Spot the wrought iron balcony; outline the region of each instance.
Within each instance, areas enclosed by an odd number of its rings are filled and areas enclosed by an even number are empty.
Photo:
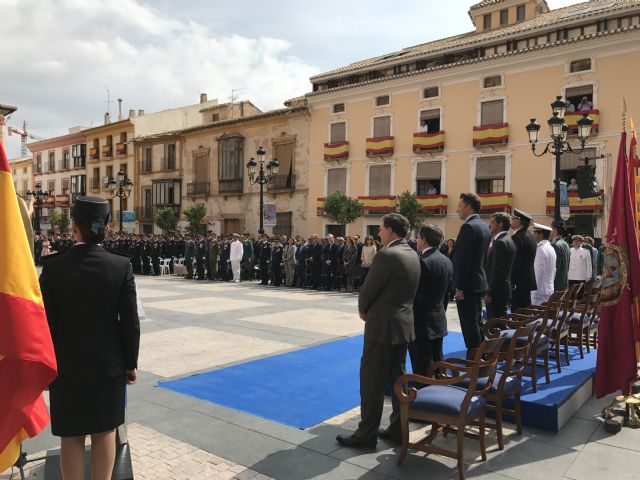
[[[272,183],[267,185],[267,189],[272,192],[281,191],[295,191],[295,176],[293,175],[283,174],[285,175],[277,175],[272,177]]]
[[[219,180],[219,194],[242,193],[243,191],[243,179],[242,178],[238,179],[224,180]]]
[[[195,182],[187,184],[187,196],[206,196],[210,195],[210,182]]]

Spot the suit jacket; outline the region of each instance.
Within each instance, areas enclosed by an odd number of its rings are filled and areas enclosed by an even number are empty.
[[[504,233],[498,239],[494,241],[488,253],[487,258],[485,271],[487,276],[488,288],[487,294],[496,299],[509,301],[511,298],[511,277],[512,269],[517,250],[515,244],[508,233]]]
[[[442,338],[448,334],[447,327],[446,309],[453,279],[453,267],[451,261],[436,248],[432,248],[420,256],[421,275],[413,306],[415,335],[418,340]]]
[[[537,289],[534,265],[537,248],[537,243],[532,234],[525,228],[521,228],[511,236],[516,246],[517,251],[512,270],[511,280],[513,288],[523,291],[532,291]]]
[[[40,279],[44,303],[55,349],[60,381],[71,384],[83,384],[126,375],[124,371],[137,367],[140,333],[136,299],[136,289],[131,265],[128,258],[108,252],[98,245],[81,244],[74,247],[66,253],[46,257]]]
[[[488,226],[477,214],[471,216],[461,227],[456,240],[456,254],[453,259],[455,289],[462,290],[465,295],[476,294],[481,294],[487,291],[488,287],[484,266],[486,261],[486,256],[491,237],[491,234]]]
[[[554,290],[557,291],[566,290],[568,287],[568,274],[570,258],[571,255],[570,248],[566,241],[560,237],[556,237],[551,243],[556,253],[556,272],[554,282]]]
[[[406,343],[414,339],[413,303],[420,278],[420,259],[403,238],[393,242],[376,254],[359,295],[358,305],[360,312],[366,315],[364,339],[369,342],[389,345]]]

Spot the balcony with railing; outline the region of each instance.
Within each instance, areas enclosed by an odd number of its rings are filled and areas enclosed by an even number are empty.
[[[512,208],[512,193],[508,192],[497,192],[495,193],[479,193],[478,195],[481,201],[481,209],[480,214],[490,214],[498,212],[503,212],[510,213]]]
[[[108,144],[107,145],[103,145],[101,151],[103,156],[106,157],[111,157],[112,155],[112,145]]]
[[[123,156],[127,154],[127,144],[125,143],[116,143],[116,155],[121,156]]]
[[[416,196],[417,201],[420,206],[420,210],[425,213],[435,215],[447,215],[447,206],[448,196],[443,194],[436,194],[432,195]]]
[[[166,158],[162,158],[161,161],[161,169],[164,171],[168,171],[177,169],[176,168],[176,164],[175,157],[170,157]]]
[[[70,203],[70,199],[69,195],[61,194],[63,195],[55,195],[55,204],[56,206],[65,208],[69,207]]]
[[[349,154],[349,144],[348,140],[343,142],[331,143],[324,143],[324,160],[327,161],[340,160],[344,160],[348,158]]]
[[[235,194],[243,192],[243,179],[242,178],[238,179],[219,180],[219,194]]]
[[[445,141],[445,132],[443,131],[432,133],[413,133],[413,151],[418,154],[421,153],[440,152],[444,149]]]
[[[295,175],[282,174],[284,175],[276,175],[272,177],[272,183],[267,185],[267,190],[271,192],[276,192],[280,191],[284,192],[289,191],[295,191]]]
[[[393,154],[394,150],[394,136],[386,136],[384,137],[372,137],[366,139],[366,157],[375,157],[388,156]]]
[[[97,147],[93,147],[89,149],[89,161],[96,161],[100,159],[99,150]]]
[[[141,174],[151,173],[152,171],[152,158],[148,158],[141,161],[141,169],[140,167]]]
[[[194,182],[192,183],[187,183],[187,196],[206,196],[210,195],[210,182]]]
[[[93,177],[89,179],[89,189],[94,190],[100,190],[101,185],[100,184],[100,178],[98,177]]]
[[[599,192],[601,196],[589,198],[580,198],[578,191],[568,191],[569,206],[571,214],[580,213],[603,214],[603,196],[604,192],[602,190]],[[555,192],[551,191],[546,191],[546,210],[548,215],[553,215],[555,206]]]
[[[574,135],[578,133],[578,122],[586,113],[593,121],[591,128],[591,134],[597,134],[599,127],[599,110],[594,109],[592,110],[586,111],[566,112],[564,118],[566,124],[569,130],[568,133],[570,135]]]
[[[473,147],[479,147],[497,145],[503,145],[508,143],[509,126],[508,123],[502,123],[498,124],[495,124],[479,126],[473,126]]]
[[[141,220],[152,220],[154,217],[154,211],[153,206],[149,205],[145,205],[143,206],[135,207],[136,217]]]
[[[358,199],[362,204],[364,214],[384,214],[394,212],[396,209],[396,196],[392,195],[379,195],[377,196],[358,196]]]

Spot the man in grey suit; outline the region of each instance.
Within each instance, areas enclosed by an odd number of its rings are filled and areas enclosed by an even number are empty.
[[[413,304],[421,273],[420,261],[415,251],[411,249],[405,240],[409,227],[408,220],[400,214],[392,213],[382,217],[379,233],[383,248],[375,256],[359,296],[359,313],[365,323],[364,342],[360,370],[361,420],[358,429],[351,435],[338,435],[337,442],[344,446],[359,448],[372,448],[376,446],[378,433],[384,438],[399,438],[401,429],[399,401],[393,392],[393,386],[398,378],[405,373],[405,364],[408,342],[414,340]],[[393,411],[390,417],[390,428],[378,432],[383,411],[385,382],[391,386]]]

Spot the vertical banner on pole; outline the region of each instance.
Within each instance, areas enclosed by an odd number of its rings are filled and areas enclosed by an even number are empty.
[[[570,219],[570,208],[568,196],[568,189],[567,182],[561,181],[560,184],[560,216],[562,220],[567,221]]]
[[[270,226],[272,228],[276,226],[276,202],[264,202],[263,219],[263,223],[265,228]]]

